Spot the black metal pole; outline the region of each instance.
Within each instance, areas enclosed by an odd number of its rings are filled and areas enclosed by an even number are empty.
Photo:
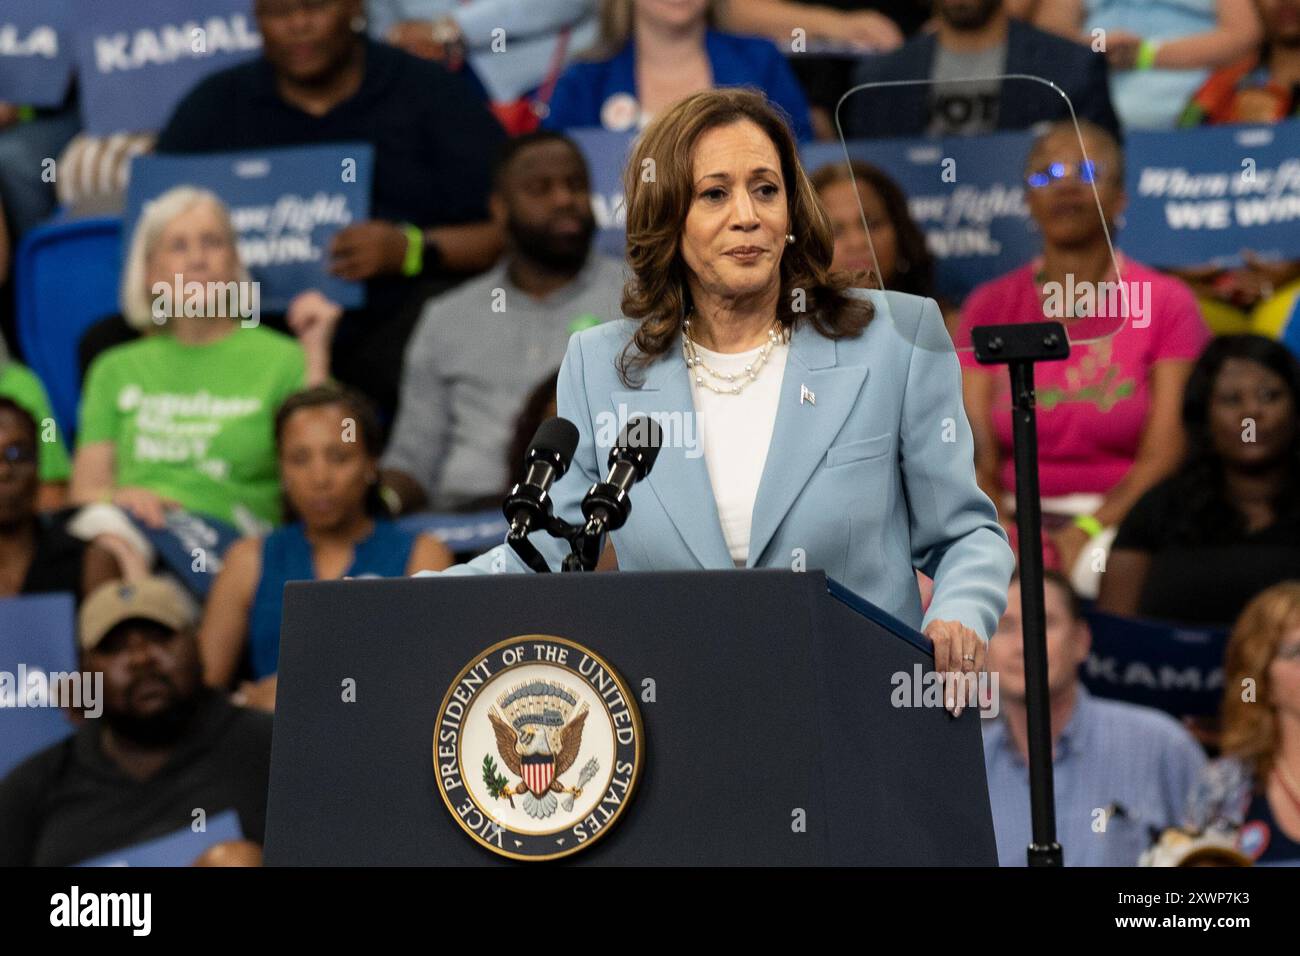
[[[1006,364],[1009,369],[1012,396],[1013,460],[1015,470],[1022,636],[1025,673],[1032,840],[1027,850],[1029,866],[1062,866],[1062,849],[1056,839],[1050,710],[1047,674],[1041,511],[1037,454],[1034,363],[1068,358],[1070,350],[1064,327],[1059,321],[976,327],[971,331],[976,360],[983,364]]]
[[[1047,671],[1041,513],[1038,471],[1034,371],[1033,360],[1010,361],[1014,463],[1016,479],[1016,519],[1018,531],[1022,637],[1026,686],[1026,705],[1032,829],[1032,841],[1027,850],[1029,866],[1062,866],[1062,849],[1056,839],[1050,705]]]

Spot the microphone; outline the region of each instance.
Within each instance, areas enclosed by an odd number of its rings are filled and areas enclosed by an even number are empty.
[[[579,433],[575,425],[566,419],[554,417],[542,423],[533,437],[525,456],[525,475],[523,480],[512,487],[503,504],[503,513],[510,525],[509,540],[522,540],[533,530],[549,523],[553,506],[549,491],[552,485],[567,472],[579,441]]]
[[[608,475],[605,481],[594,484],[589,490],[582,503],[582,514],[588,519],[584,532],[589,537],[596,537],[622,527],[631,511],[629,493],[631,486],[645,477],[651,470],[659,452],[662,440],[661,429],[657,422],[646,416],[636,416],[627,422],[608,458]]]

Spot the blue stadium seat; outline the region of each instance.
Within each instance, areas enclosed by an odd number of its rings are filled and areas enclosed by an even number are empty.
[[[102,217],[52,222],[30,231],[22,240],[16,257],[15,284],[18,336],[27,363],[44,383],[65,441],[75,434],[80,388],[77,349],[81,336],[89,325],[117,311],[117,293],[121,264],[121,217]]]

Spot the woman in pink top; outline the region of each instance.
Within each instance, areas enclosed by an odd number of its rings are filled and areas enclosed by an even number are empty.
[[[959,342],[969,342],[973,325],[1063,320],[1074,342],[1097,338],[1092,344],[1073,344],[1069,360],[1040,364],[1036,371],[1040,479],[1046,530],[1059,565],[1087,596],[1096,594],[1095,548],[1107,548],[1114,529],[1144,491],[1172,472],[1182,456],[1183,442],[1179,413],[1182,391],[1193,362],[1210,337],[1191,292],[1182,283],[1120,255],[1118,262],[1127,295],[1127,322],[1123,297],[1099,295],[1116,279],[1111,253],[1090,184],[1093,179],[1110,232],[1125,203],[1122,149],[1106,131],[1087,123],[1080,124],[1088,161],[1071,124],[1061,122],[1036,139],[1027,161],[1027,204],[1043,238],[1043,253],[1037,260],[973,290],[963,308]],[[974,435],[978,478],[1005,518],[1011,518],[1006,500],[1014,492],[1009,379],[1004,367],[978,365],[969,352],[962,352],[965,401]],[[1098,306],[1090,314],[1082,290],[1090,290]]]

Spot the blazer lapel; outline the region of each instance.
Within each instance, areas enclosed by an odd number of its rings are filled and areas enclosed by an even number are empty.
[[[836,344],[805,323],[800,323],[794,332],[784,374],[774,428],[754,506],[747,566],[755,567],[775,533],[843,425],[858,398],[869,369],[865,366],[836,366]],[[805,389],[813,394],[814,401],[801,401]]]
[[[610,396],[621,429],[626,420],[639,412],[659,420],[667,447],[662,448],[653,468],[642,484],[648,484],[695,558],[703,568],[726,568],[734,566],[721,529],[718,512],[699,438],[699,429],[686,367],[678,344],[648,368],[641,389],[614,391]],[[687,447],[684,438],[691,438],[691,447]]]

